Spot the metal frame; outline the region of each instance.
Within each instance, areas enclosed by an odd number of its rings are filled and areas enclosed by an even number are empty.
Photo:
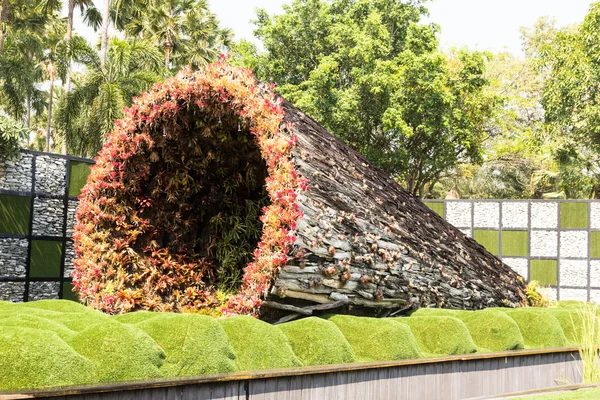
[[[5,194],[30,198],[29,210],[28,233],[24,235],[22,234],[12,234],[0,233],[0,238],[6,238],[27,239],[28,243],[27,254],[27,258],[25,262],[25,276],[18,277],[12,276],[0,276],[0,282],[24,282],[23,302],[29,301],[30,286],[31,282],[59,282],[58,297],[63,298],[63,289],[64,283],[73,281],[70,277],[65,277],[65,264],[67,244],[73,240],[67,236],[69,204],[70,201],[78,201],[77,197],[69,196],[70,180],[71,162],[83,162],[93,165],[94,160],[73,156],[27,150],[21,150],[21,154],[28,154],[32,155],[31,182],[31,189],[29,192],[0,189],[0,194]],[[43,240],[60,242],[62,246],[60,259],[59,274],[58,278],[39,278],[31,277],[31,260],[32,244],[33,240]],[[34,206],[36,198],[45,199],[54,199],[63,200],[63,209],[61,234],[57,236],[49,235],[33,235],[33,228]],[[54,158],[65,160],[65,182],[64,189],[62,194],[58,194],[36,193],[36,161],[39,156],[48,156]]]

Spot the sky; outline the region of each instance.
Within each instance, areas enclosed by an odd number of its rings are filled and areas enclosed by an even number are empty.
[[[522,55],[520,32],[520,26],[531,27],[540,16],[550,16],[555,18],[559,27],[581,22],[593,0],[433,0],[426,4],[431,15],[424,21],[438,23],[441,27],[440,41],[442,48],[457,47],[466,47],[473,50],[509,51],[516,55]],[[269,14],[281,13],[283,4],[291,3],[291,0],[208,0],[210,10],[216,14],[223,26],[233,29],[236,39],[243,38],[257,42],[253,35],[254,25],[249,22],[256,16],[255,8],[265,8]],[[90,28],[84,27],[76,11],[76,31],[96,43],[96,35]],[[94,0],[99,5],[100,1]]]

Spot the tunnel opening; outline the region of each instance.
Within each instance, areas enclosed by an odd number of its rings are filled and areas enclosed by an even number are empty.
[[[178,255],[184,262],[204,265],[210,271],[205,277],[205,282],[224,292],[232,292],[239,288],[244,268],[251,260],[262,233],[261,210],[269,204],[269,198],[265,186],[265,179],[268,175],[267,167],[258,147],[243,120],[231,112],[227,113],[219,106],[211,113],[206,105],[202,111],[194,108],[178,114],[164,126],[156,127],[151,135],[155,138],[154,147],[140,157],[148,157],[151,162],[150,172],[141,186],[143,195],[152,199],[159,207],[146,207],[140,215],[152,222],[153,228],[148,236],[139,241],[133,248],[141,252],[147,243],[152,243],[174,255]]]

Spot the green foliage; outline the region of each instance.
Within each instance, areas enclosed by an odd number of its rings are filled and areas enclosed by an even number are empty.
[[[469,354],[477,351],[476,346],[464,323],[457,318],[446,316],[412,316],[400,320],[409,326],[418,344],[418,346],[425,356],[443,356],[461,354]]]
[[[83,50],[79,61],[86,66],[85,72],[73,75],[74,90],[68,95],[62,98],[58,105],[56,113],[56,126],[66,137],[69,153],[81,156],[95,156],[102,146],[106,135],[112,131],[115,121],[123,117],[123,108],[132,104],[133,97],[138,95],[160,79],[161,65],[161,57],[157,48],[147,41],[139,39],[124,40],[115,38],[110,41],[104,70],[102,69],[98,55],[91,49]]]
[[[311,317],[300,320],[286,323],[277,326],[285,335],[289,341],[290,345],[296,356],[304,366],[331,364],[339,364],[355,362],[357,360],[353,349],[335,324],[329,321],[316,317]]]
[[[48,330],[15,326],[0,326],[0,390],[31,388],[37,388],[97,382],[97,377],[94,373],[94,364],[83,356],[75,351],[62,339],[55,333]]]
[[[165,353],[150,336],[139,329],[114,321],[108,320],[94,325],[90,325],[76,334],[68,343],[72,349],[91,361],[95,366],[98,380],[102,382],[113,382],[140,379],[155,378],[163,376],[160,368],[165,362]]]
[[[479,52],[455,51],[448,55],[437,52],[436,25],[418,25],[419,20],[426,11],[420,0],[408,3],[358,0],[346,1],[297,0],[286,6],[282,15],[270,16],[263,10],[258,10],[255,35],[262,41],[265,51],[260,52],[248,42],[242,42],[233,48],[234,62],[253,68],[259,79],[276,83],[281,94],[387,172],[404,180],[410,192],[423,194],[426,186],[431,186],[442,174],[461,160],[479,160],[486,122],[496,104],[495,96],[483,91],[488,82],[484,77],[486,55]]]
[[[548,307],[550,304],[547,294],[539,290],[540,286],[539,282],[534,280],[529,280],[531,281],[527,284],[526,291],[526,295],[529,306],[534,307]]]
[[[236,363],[239,371],[281,368],[301,366],[302,364],[296,357],[291,348],[287,338],[279,328],[249,316],[232,316],[234,317],[222,318],[217,320],[224,329],[236,355]]]
[[[133,312],[122,314],[113,315],[113,319],[119,322],[127,324],[135,324],[143,322],[149,319],[154,318],[162,314],[157,312],[139,311],[135,311],[137,312]]]
[[[164,350],[166,357],[164,364],[160,368],[163,376],[169,377],[214,374],[232,372],[236,371],[235,356],[226,334],[218,322],[211,317],[193,314],[159,313],[159,315],[140,322],[134,325],[148,334]]]
[[[524,308],[519,309],[503,309],[501,310],[514,320],[518,325],[524,340],[525,348],[559,348],[567,345],[567,340],[559,322],[554,316],[544,311],[544,309]]]
[[[24,125],[0,114],[0,161],[7,159],[12,159],[18,157],[19,151],[27,137],[27,131]]]
[[[502,351],[523,349],[525,346],[524,341],[518,326],[515,321],[500,311],[493,309],[486,309],[477,311],[471,312],[464,311],[455,316],[464,322],[473,340],[479,349],[478,351]]]
[[[416,340],[408,326],[404,324],[404,320],[380,318],[372,318],[343,315],[328,316],[328,320],[334,323],[340,330],[354,351],[357,361],[362,362],[410,359],[422,358],[422,355]]]
[[[580,346],[583,341],[583,330],[585,326],[585,322],[583,319],[583,315],[579,312],[579,308],[570,309],[566,308],[553,308],[549,307],[545,312],[551,315],[557,319],[563,331],[568,342],[567,345],[572,346]]]

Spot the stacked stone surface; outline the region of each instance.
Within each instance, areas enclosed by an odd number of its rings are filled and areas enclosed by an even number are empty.
[[[50,281],[46,282],[30,282],[29,287],[29,295],[28,300],[31,301],[50,299],[59,299],[59,294],[60,282]]]
[[[0,276],[5,277],[25,277],[28,248],[28,239],[10,238],[0,238]]]
[[[66,163],[67,160],[45,155],[38,155],[36,158],[36,178],[35,189],[36,193],[41,193],[53,195],[65,195]]]
[[[33,157],[31,154],[21,153],[18,159],[0,161],[0,189],[24,192],[30,192],[32,184],[32,161]]]
[[[34,201],[34,206],[32,230],[33,235],[48,236],[58,236],[62,237],[63,225],[63,218],[64,203],[63,199],[35,198]]]
[[[23,299],[25,288],[25,282],[0,282],[0,301],[9,301],[18,302],[23,301]]]

